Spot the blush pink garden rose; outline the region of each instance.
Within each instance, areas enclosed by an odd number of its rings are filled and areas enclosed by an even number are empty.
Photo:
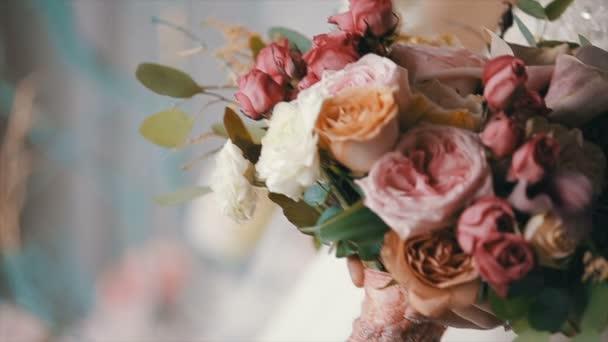
[[[274,81],[270,75],[260,70],[255,69],[245,75],[240,77],[238,81],[239,91],[234,95],[239,103],[243,112],[249,117],[255,120],[259,120],[265,117],[272,109],[275,105],[286,98],[286,89],[278,83]]]
[[[365,195],[364,204],[377,214],[403,239],[449,226],[455,222],[457,212],[476,198],[493,194],[491,171],[486,159],[484,148],[476,135],[470,131],[448,126],[422,125],[403,135],[394,152],[388,153],[374,164],[367,177],[357,181]]]
[[[515,232],[516,222],[514,212],[507,202],[497,197],[491,196],[485,197],[479,199],[462,213],[458,222],[457,235],[458,241],[462,249],[469,254],[473,253],[478,241],[493,233],[502,232]]]
[[[303,56],[308,68],[308,72],[305,78],[299,84],[299,89],[305,89],[311,86],[320,80],[323,76],[324,71],[329,70],[341,70],[348,64],[357,61],[360,57],[357,51],[358,37],[348,32],[340,31],[314,36],[312,49]]]
[[[485,57],[473,53],[463,48],[456,48],[440,47],[418,44],[411,44],[394,44],[391,49],[390,58],[398,64],[408,70],[411,83],[419,83],[435,79],[440,81],[441,83],[454,89],[461,95],[465,96],[473,93],[479,85],[482,77],[483,68],[487,61]]]
[[[308,91],[317,93],[324,98],[332,97],[341,91],[348,88],[363,87],[374,87],[387,88],[392,90],[395,101],[399,107],[400,112],[404,112],[409,107],[411,94],[408,79],[408,71],[394,63],[393,61],[375,54],[367,54],[356,62],[348,65],[343,70],[325,72],[322,80]]]
[[[262,71],[271,76],[274,81],[279,84],[284,86],[288,79],[299,79],[303,77],[306,72],[306,65],[303,60],[301,53],[290,48],[288,40],[285,39],[280,42],[274,42],[261,50],[258,55],[256,61],[255,68]]]
[[[535,256],[531,245],[522,237],[512,234],[493,233],[480,241],[473,255],[473,259],[481,277],[493,287],[497,294],[503,298],[507,296],[510,283],[519,280],[534,268],[535,264]]]
[[[513,152],[521,139],[522,131],[514,118],[508,117],[502,112],[497,115],[488,123],[486,125],[480,136],[482,143],[491,150],[497,158],[505,158]]]
[[[350,0],[350,7],[349,11],[329,17],[328,22],[339,26],[341,30],[363,35],[368,31],[376,37],[384,36],[394,30],[398,22],[398,18],[393,12],[392,0]]]
[[[513,155],[512,160],[511,168],[509,172],[509,178],[512,180],[524,180],[530,183],[536,183],[543,179],[548,171],[554,167],[558,159],[560,150],[559,143],[551,137],[545,134],[538,134],[518,149]]]

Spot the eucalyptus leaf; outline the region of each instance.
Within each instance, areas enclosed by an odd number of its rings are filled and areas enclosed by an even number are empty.
[[[370,243],[362,243],[358,245],[357,252],[361,260],[365,261],[369,261],[376,260],[380,255],[382,244],[381,242],[372,242]]]
[[[579,41],[581,46],[592,45],[592,43],[584,36],[580,34],[578,34]]]
[[[542,292],[537,295],[531,305],[528,314],[528,320],[532,328],[538,331],[546,331],[553,332],[558,331],[563,324],[567,320],[571,306],[571,299],[566,289],[556,288],[545,288]]]
[[[322,242],[333,242],[343,240],[348,240],[357,243],[369,243],[382,241],[384,234],[390,230],[390,229],[379,217],[366,207],[365,207],[361,201],[321,224],[318,229],[318,236]]]
[[[590,296],[587,307],[583,316],[581,325],[583,330],[602,331],[608,327],[608,311],[607,307],[608,301],[608,284],[602,284],[598,285],[592,285],[590,292]]]
[[[261,145],[255,143],[245,125],[237,113],[229,107],[226,107],[223,120],[224,126],[229,137],[233,144],[240,148],[243,152],[244,157],[255,164],[259,158],[261,151]]]
[[[320,225],[337,215],[343,211],[341,208],[337,207],[329,207],[322,213],[317,222],[316,225]]]
[[[256,59],[260,51],[266,46],[265,44],[259,36],[255,35],[250,37],[249,42],[249,47],[253,55],[254,60]]]
[[[525,13],[536,18],[541,19],[546,19],[545,10],[543,6],[539,2],[535,0],[518,0],[517,3],[517,7]]]
[[[492,309],[496,316],[504,320],[517,320],[521,318],[526,316],[528,309],[530,305],[530,299],[526,297],[520,296],[510,296],[506,298],[502,298],[495,293],[494,291],[490,291],[489,295],[489,299]]]
[[[561,17],[561,16],[573,2],[575,0],[554,0],[548,4],[545,8],[545,12],[548,19],[552,21],[556,20]]]
[[[527,27],[519,17],[515,15],[513,15],[514,20],[519,29],[522,33],[522,34],[530,46],[534,47],[538,46],[537,45],[536,41],[533,35]]]
[[[229,138],[228,134],[223,124],[224,123],[216,123],[211,126],[211,131],[215,134],[222,137],[227,138]]]
[[[185,142],[191,133],[194,122],[186,113],[176,108],[160,112],[152,115],[144,120],[140,127],[140,134],[149,141],[157,145],[169,148],[177,147]]]
[[[346,241],[340,241],[337,243],[336,250],[336,257],[339,258],[343,258],[355,255],[357,254],[357,246],[350,242]]]
[[[156,93],[176,98],[189,98],[202,92],[202,88],[187,74],[182,71],[171,67],[153,63],[142,63],[137,67],[136,74],[137,79],[146,87]]]
[[[314,184],[305,191],[303,198],[306,203],[312,206],[320,206],[324,205],[329,195],[329,192],[322,185],[318,184]]]
[[[154,198],[155,203],[165,206],[170,206],[184,203],[209,193],[212,191],[209,187],[195,186],[183,188],[171,193],[161,195]]]
[[[310,227],[315,226],[320,216],[320,214],[313,208],[304,202],[302,201],[295,201],[284,195],[273,193],[269,193],[269,199],[281,207],[286,218],[298,228]]]
[[[305,53],[311,49],[312,45],[312,41],[307,37],[300,33],[288,28],[282,27],[273,27],[268,31],[268,35],[272,41],[278,38],[286,38],[290,42],[292,46],[296,47],[300,52]]]

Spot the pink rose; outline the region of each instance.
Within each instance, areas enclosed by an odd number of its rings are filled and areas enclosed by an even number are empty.
[[[338,71],[326,72],[321,82],[317,83],[314,88],[308,91],[319,92],[321,96],[325,98],[333,96],[343,90],[348,88],[361,87],[371,87],[388,88],[392,90],[397,104],[402,112],[408,108],[411,94],[408,81],[408,74],[407,70],[399,66],[389,59],[373,54],[367,54],[356,62],[348,65],[343,69]]]
[[[366,178],[357,181],[365,195],[364,204],[382,218],[403,239],[437,229],[444,228],[455,222],[457,212],[475,198],[493,194],[491,172],[487,162],[484,149],[476,135],[472,132],[448,126],[422,125],[407,132],[401,139],[395,152],[388,153],[375,163]]]
[[[301,54],[297,51],[290,49],[289,43],[286,39],[281,42],[271,44],[262,49],[259,53],[256,60],[255,68],[264,72],[271,76],[275,82],[284,86],[288,78],[293,79],[299,79],[306,73],[306,66],[302,58]]]
[[[275,104],[284,100],[286,96],[286,92],[285,88],[273,80],[271,76],[259,70],[255,69],[238,79],[238,83],[240,91],[234,95],[239,103],[244,113],[249,117],[255,120],[260,120],[271,111]]]
[[[328,22],[339,26],[341,30],[356,33],[362,35],[366,34],[369,30],[374,36],[379,37],[383,36],[391,31],[396,27],[398,20],[396,16],[393,12],[392,0],[350,0],[350,11],[329,17]]]
[[[510,180],[524,180],[530,183],[535,183],[543,179],[548,170],[555,166],[560,151],[559,144],[556,140],[545,134],[539,134],[520,147],[514,154],[512,160],[511,168],[509,172],[509,176]]]
[[[522,60],[512,56],[504,55],[495,58],[488,62],[485,66],[483,74],[484,92],[484,96],[487,101],[490,108],[495,111],[500,111],[509,107],[516,93],[522,91],[527,81],[527,75],[525,65]]]
[[[508,114],[515,114],[526,117],[533,115],[544,115],[548,113],[544,100],[537,91],[528,88],[528,86],[537,86],[537,76],[535,71],[535,79],[533,84],[529,82],[525,64],[521,59],[508,55],[504,55],[495,58],[488,62],[485,66],[483,74],[484,96],[491,110],[498,112],[502,111]]]
[[[497,158],[503,158],[511,154],[517,146],[521,137],[521,131],[515,119],[507,116],[501,112],[486,125],[480,136],[482,143],[491,150]]]
[[[524,238],[513,234],[494,233],[479,241],[474,253],[473,257],[481,277],[493,287],[497,294],[503,297],[507,296],[509,284],[520,279],[533,269],[535,262],[534,253],[532,248]]]
[[[303,56],[304,60],[308,66],[307,85],[312,84],[311,80],[317,79],[321,79],[325,70],[339,70],[343,68],[348,64],[356,61],[360,58],[357,49],[358,39],[353,34],[341,31],[314,36],[312,49]],[[300,85],[301,90],[306,88]]]
[[[485,57],[473,53],[465,49],[459,48],[453,48],[439,47],[417,44],[395,44],[391,49],[390,58],[398,64],[408,70],[411,83],[418,83],[434,79],[438,80],[443,84],[455,89],[460,95],[465,96],[474,92],[478,86],[482,77],[483,67],[486,62]]]
[[[484,197],[479,199],[462,213],[459,220],[457,234],[459,244],[464,251],[469,254],[473,253],[479,240],[494,233],[513,232],[516,224],[515,216],[513,210],[507,202],[497,197]]]

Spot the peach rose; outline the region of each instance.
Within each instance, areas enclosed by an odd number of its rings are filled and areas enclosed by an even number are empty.
[[[357,181],[365,195],[364,203],[404,239],[414,235],[426,233],[432,230],[443,228],[455,223],[457,213],[475,198],[493,194],[491,171],[486,159],[485,150],[475,133],[461,129],[447,126],[421,125],[404,134],[395,152],[387,153],[373,165],[367,177]]]
[[[393,148],[398,138],[399,131],[397,114],[398,108],[391,89],[383,88],[362,87],[358,88],[348,88],[342,91],[332,98],[325,100],[316,123],[316,130],[322,138],[322,142],[331,152],[336,159],[352,170],[358,172],[367,172],[376,160]]]
[[[397,281],[407,289],[410,306],[422,315],[429,317],[438,317],[452,309],[465,308],[473,304],[476,300],[480,286],[480,280],[472,256],[466,254],[459,246],[453,233],[449,231],[444,230],[417,236],[403,241],[394,231],[386,234],[381,254],[384,265]]]
[[[571,236],[567,230],[565,224],[555,215],[551,213],[545,213],[534,216],[527,223],[524,233],[525,238],[530,242],[535,250],[541,264],[549,266],[553,266],[557,267],[576,250],[577,242]]]

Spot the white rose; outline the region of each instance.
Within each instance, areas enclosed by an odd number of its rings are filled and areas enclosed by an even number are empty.
[[[283,102],[276,105],[266,134],[262,139],[262,148],[260,157],[256,167],[259,178],[265,181],[269,191],[287,196],[295,200],[299,199],[306,188],[312,185],[320,178],[320,164],[317,145],[318,136],[314,131],[314,125],[320,109],[322,99],[316,91],[311,90],[301,93],[297,100],[289,103]]]
[[[223,214],[228,216],[239,222],[251,219],[254,213],[257,199],[257,192],[250,182],[250,176],[248,171],[252,165],[248,160],[243,157],[242,151],[229,140],[228,140],[216,156],[216,166],[210,178],[211,185],[210,186],[216,196]]]

